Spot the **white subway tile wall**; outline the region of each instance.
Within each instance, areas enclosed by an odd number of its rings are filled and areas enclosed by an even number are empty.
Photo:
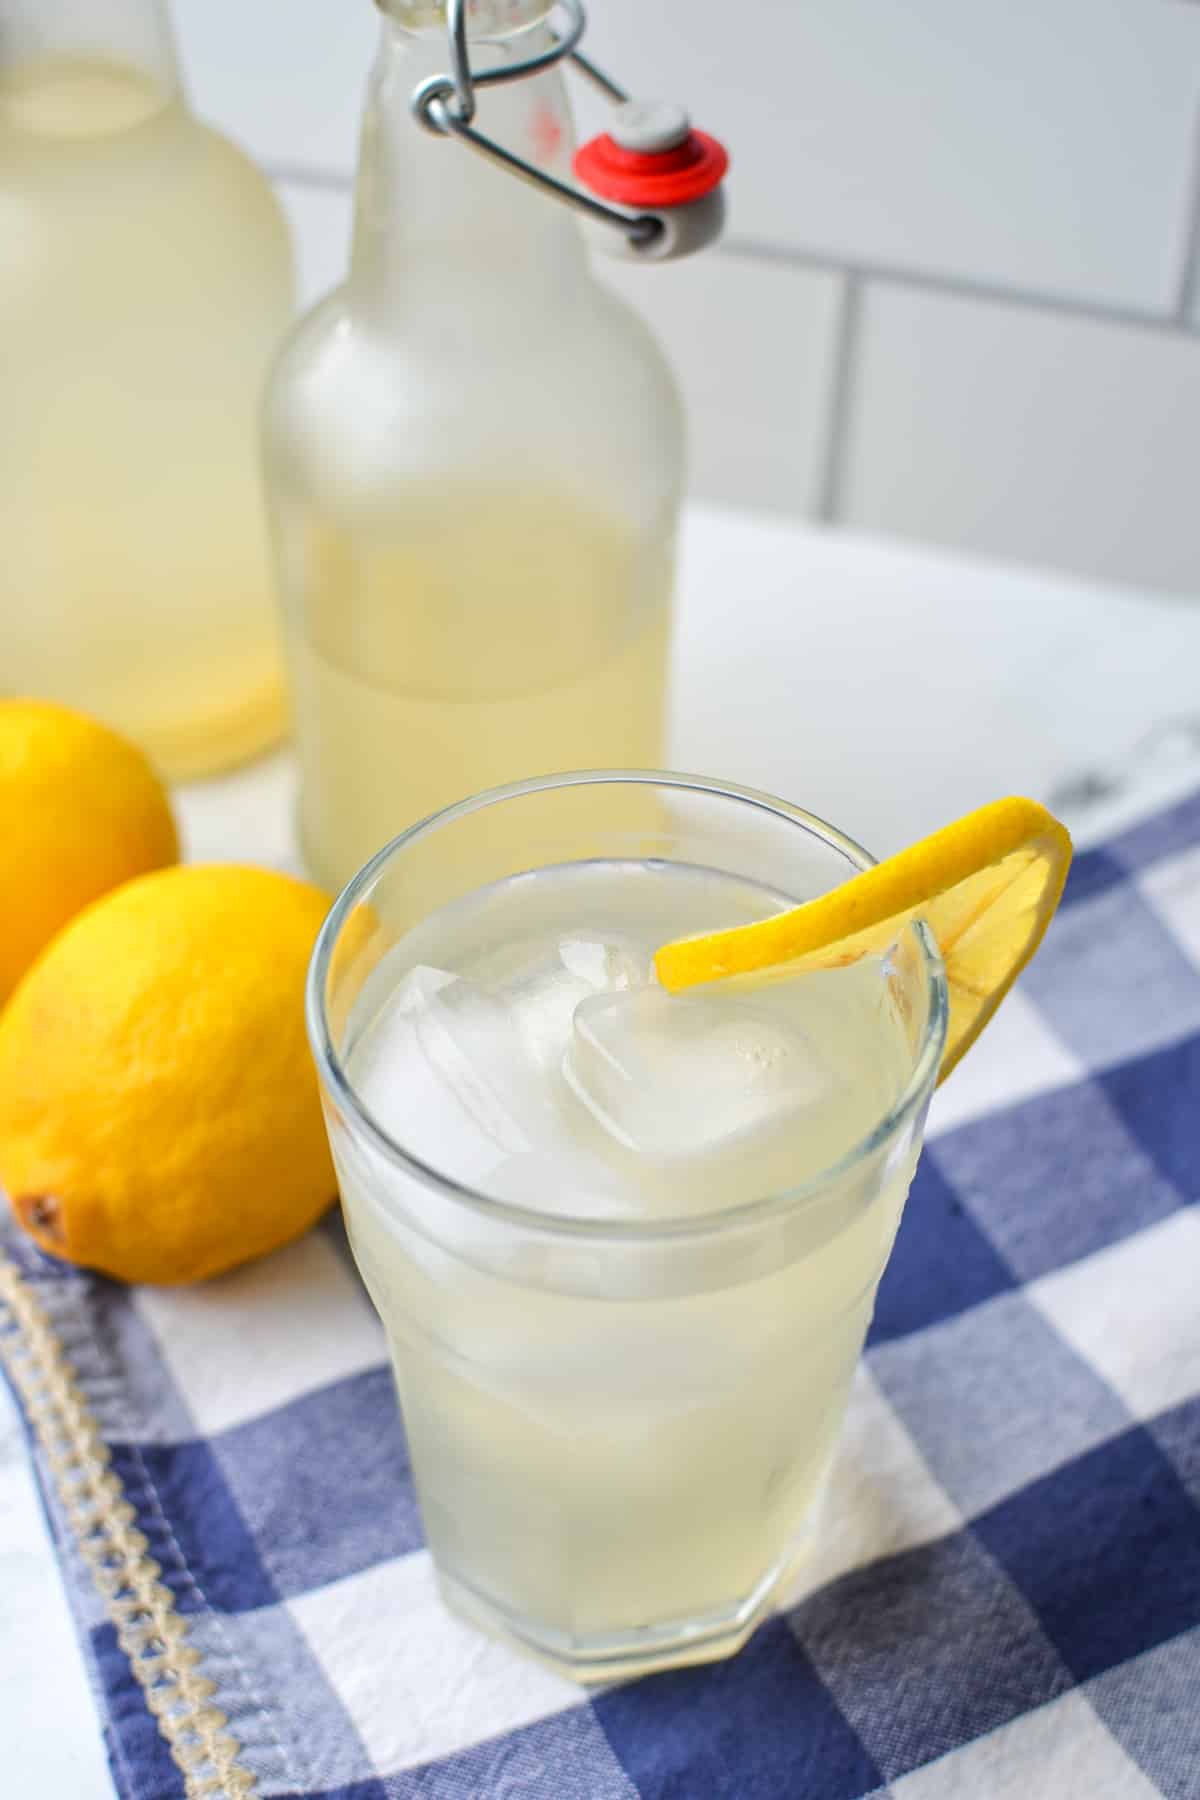
[[[1197,500],[1197,465],[1200,458],[1200,341],[1189,335],[954,295],[881,287],[864,295],[843,443],[838,515],[850,524],[943,541],[1036,564],[1059,563],[1100,579],[1200,595],[1200,505]]]
[[[1173,300],[1180,274],[1194,122],[1200,95],[1200,17],[1176,0],[1012,0],[1006,5],[965,4],[959,0],[746,0],[739,6],[689,0],[595,0],[590,38],[595,55],[625,79],[685,98],[697,122],[728,138],[734,157],[731,230],[735,235],[847,261],[889,265],[1128,306],[1165,307]]]
[[[668,265],[639,265],[608,257],[597,259],[598,272],[647,318],[673,363],[689,408],[689,478],[691,491],[732,504],[811,517],[818,505],[825,469],[841,291],[840,278],[830,271],[780,266],[765,279],[759,262],[731,255],[713,255]]]
[[[378,32],[378,14],[373,0],[219,0],[168,0],[189,92],[198,111],[270,168],[291,167],[350,178],[354,170],[365,80]]]
[[[722,249],[676,267],[603,269],[663,338],[684,386],[692,422],[692,492],[703,498],[896,533],[1200,597],[1200,535],[1187,482],[1200,431],[1200,6],[1180,0],[1019,0],[1000,8],[949,0],[754,0],[737,8],[711,0],[593,0],[588,49],[630,89],[681,98],[733,151],[729,237]],[[278,177],[296,233],[304,300],[333,283],[344,264],[359,113],[377,23],[370,0],[171,0],[195,105],[241,141]],[[581,88],[578,109],[585,132],[603,126],[604,106]]]
[[[276,184],[291,226],[295,254],[299,305],[306,309],[344,279],[349,255],[352,205],[350,192],[346,187],[328,188],[281,179]]]

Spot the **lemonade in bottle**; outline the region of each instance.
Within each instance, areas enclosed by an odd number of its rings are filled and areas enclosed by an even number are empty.
[[[92,712],[136,739],[173,776],[204,772],[248,756],[279,735],[285,713],[254,424],[262,377],[293,303],[286,223],[267,181],[239,150],[191,116],[181,92],[165,13],[156,0],[0,0],[0,334],[5,350],[0,491],[0,692],[40,694]]]
[[[458,795],[536,769],[654,764],[661,753],[674,543],[682,482],[682,417],[670,370],[643,324],[592,275],[577,223],[569,211],[422,127],[412,108],[413,92],[447,66],[446,10],[422,0],[386,0],[363,132],[350,269],[345,283],[300,321],[280,356],[267,394],[266,451],[301,771],[300,828],[307,859],[320,880],[336,886],[396,831]],[[490,136],[557,180],[571,179],[572,132],[561,71],[553,66],[486,92],[478,113]],[[534,55],[550,41],[545,0],[497,0],[470,9],[470,57],[478,71]]]

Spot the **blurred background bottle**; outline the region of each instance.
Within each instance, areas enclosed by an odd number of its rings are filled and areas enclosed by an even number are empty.
[[[263,373],[291,312],[293,271],[285,221],[266,179],[233,145],[192,118],[182,94],[167,20],[158,0],[0,0],[0,355],[4,368],[0,460],[0,692],[38,694],[82,707],[134,736],[173,777],[211,771],[251,755],[280,735],[285,717],[257,452],[256,414]]]
[[[444,7],[424,0],[385,0],[361,146],[349,277],[299,323],[281,354],[267,392],[266,451],[301,773],[300,828],[308,863],[326,884],[339,884],[392,835],[440,805],[504,780],[569,767],[655,765],[661,756],[674,543],[682,483],[682,419],[671,373],[645,325],[592,277],[575,218],[563,208],[415,122],[409,103],[415,86],[448,65]],[[570,181],[573,132],[559,68],[483,93],[481,126],[549,172]],[[523,58],[548,44],[546,0],[494,0],[471,8],[473,65]]]

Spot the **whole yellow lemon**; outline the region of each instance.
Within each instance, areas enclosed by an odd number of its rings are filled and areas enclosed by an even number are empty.
[[[310,885],[257,867],[180,866],[137,878],[93,904],[65,928],[19,984],[0,1020],[0,1182],[25,1230],[48,1252],[128,1281],[180,1284],[212,1275],[285,1244],[312,1224],[335,1197],[335,1183],[305,1031],[304,988],[308,958],[329,902]]]
[[[57,704],[29,699],[0,699],[0,1007],[24,971],[65,922],[97,897],[131,878],[178,861],[178,839],[166,793],[144,756],[136,747],[98,722]]]

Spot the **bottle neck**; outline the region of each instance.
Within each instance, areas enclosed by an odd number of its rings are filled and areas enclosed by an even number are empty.
[[[444,20],[415,30],[411,23],[442,11],[427,0],[387,0],[379,49],[370,81],[361,142],[349,289],[352,306],[383,321],[422,311],[436,317],[447,336],[460,316],[477,332],[487,320],[500,331],[566,299],[586,273],[582,240],[570,213],[454,139],[431,133],[416,121],[409,102],[418,83],[450,66]],[[536,76],[478,91],[477,125],[487,134],[562,179],[569,179],[575,137],[561,74],[555,67]],[[523,30],[471,40],[472,67],[481,68],[535,54],[549,41],[543,26],[537,22]],[[548,8],[531,0],[481,0],[487,14],[541,18]]]
[[[173,96],[179,88],[178,66],[165,0],[0,0],[0,72],[54,58],[111,63],[148,78],[164,96]]]

